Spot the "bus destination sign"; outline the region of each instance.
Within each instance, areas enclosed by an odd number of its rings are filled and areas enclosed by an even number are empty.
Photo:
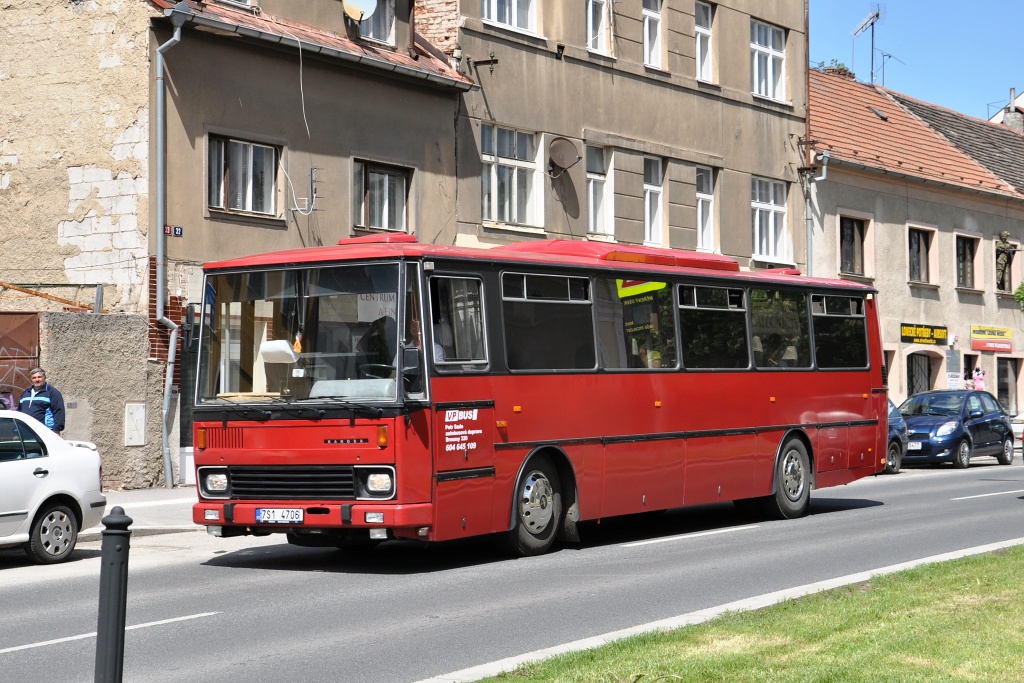
[[[948,331],[946,327],[942,326],[936,326],[901,323],[901,342],[905,343],[935,345],[947,345]]]

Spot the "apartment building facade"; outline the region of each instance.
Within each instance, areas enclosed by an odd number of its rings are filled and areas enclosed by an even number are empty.
[[[916,392],[936,388],[961,388],[977,368],[985,372],[984,388],[996,395],[1007,410],[1016,414],[1022,403],[1020,376],[1024,353],[1021,337],[1021,308],[1014,295],[1022,281],[1020,249],[1024,234],[1024,176],[1012,160],[1024,152],[1024,135],[1008,127],[983,121],[855,80],[848,71],[810,71],[809,133],[815,165],[810,185],[812,229],[809,244],[813,274],[870,283],[878,288],[890,397],[897,403]]]

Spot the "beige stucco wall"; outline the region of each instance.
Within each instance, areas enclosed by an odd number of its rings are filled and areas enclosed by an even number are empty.
[[[868,277],[855,279],[873,284],[879,291],[883,345],[896,359],[889,373],[890,397],[898,403],[907,396],[906,357],[913,353],[924,353],[933,357],[933,388],[946,388],[947,350],[962,360],[965,355],[976,355],[987,377],[986,389],[996,394],[997,359],[1006,358],[1024,362],[1024,321],[1019,304],[1008,294],[995,292],[995,242],[1003,230],[1009,231],[1013,242],[1024,240],[1024,202],[970,192],[948,186],[889,176],[883,177],[831,164],[826,179],[812,185],[814,224],[813,251],[814,275],[834,278],[839,275],[839,215],[847,215],[869,222],[871,261],[865,260]],[[935,229],[934,258],[928,286],[909,283],[907,230],[914,225]],[[971,350],[970,325],[1010,328],[1013,332],[1013,352],[1006,353]],[[975,289],[957,288],[956,235],[980,238],[980,248],[975,261]],[[947,327],[950,341],[956,336],[957,342],[946,347],[901,343],[900,323],[908,323]],[[1018,255],[1013,264],[1013,284],[1020,283],[1023,258]],[[1022,405],[1022,383],[1018,383],[1016,403]]]
[[[750,210],[751,175],[789,182],[789,223],[794,263],[804,263],[804,203],[797,180],[801,157],[797,141],[804,135],[806,110],[804,2],[773,3],[766,16],[762,3],[738,1],[717,4],[714,25],[715,83],[700,83],[696,79],[693,6],[666,5],[663,15],[664,69],[651,69],[642,64],[641,1],[616,2],[612,57],[587,51],[584,3],[542,3],[536,35],[508,29],[483,21],[479,4],[462,2],[457,41],[464,53],[463,68],[480,83],[480,90],[466,95],[459,151],[460,187],[459,232],[485,239],[514,240],[540,236],[516,226],[481,224],[480,187],[480,124],[489,123],[539,133],[541,169],[546,168],[547,147],[555,136],[571,139],[581,156],[587,143],[613,150],[616,240],[635,243],[643,241],[642,158],[644,154],[666,158],[664,219],[666,223],[663,244],[680,249],[696,247],[694,169],[698,163],[717,169],[716,230],[721,251],[748,263],[753,250]],[[787,102],[775,102],[750,95],[750,23],[752,10],[755,17],[787,28]],[[587,235],[586,168],[582,160],[557,179],[543,177],[544,215],[538,225],[549,238]],[[421,3],[436,11],[453,4],[448,0]],[[439,41],[456,25],[436,24]],[[469,63],[495,58],[498,63],[470,68]],[[559,60],[558,45],[565,47]]]
[[[40,364],[47,372],[47,378],[63,395],[66,406],[66,426],[63,435],[66,439],[90,441],[96,444],[101,454],[105,486],[112,488],[142,488],[164,484],[161,425],[164,364],[148,361],[147,322],[145,317],[136,315],[98,315],[79,313],[46,313],[40,316]],[[128,403],[146,403],[144,445],[125,446],[126,425],[125,408]]]
[[[183,236],[166,240],[172,279],[184,266],[270,250],[331,244],[355,234],[352,218],[353,158],[410,169],[407,204],[409,230],[426,242],[455,227],[455,119],[458,103],[455,93],[388,78],[379,73],[360,72],[347,65],[304,56],[300,66],[297,50],[254,47],[237,39],[217,37],[185,27],[182,42],[167,52],[168,223],[183,227]],[[208,144],[211,133],[280,147],[283,170],[278,173],[277,216],[233,215],[207,208]],[[310,211],[311,173],[316,177],[316,210]],[[162,44],[171,33],[159,30],[157,42]],[[305,211],[290,211],[297,205]]]
[[[95,300],[94,284],[103,284],[106,308],[137,313],[146,305],[144,289],[148,203],[149,116],[147,31],[150,16],[155,13],[151,3],[134,0],[88,0],[81,2],[14,0],[3,4],[0,34],[0,227],[5,243],[0,255],[0,281],[14,283],[64,299],[90,304]],[[0,288],[0,305],[6,310],[61,310],[63,304]]]

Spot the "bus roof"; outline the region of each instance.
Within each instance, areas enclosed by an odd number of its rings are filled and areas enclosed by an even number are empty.
[[[509,244],[491,248],[461,247],[420,243],[414,235],[381,233],[339,240],[336,245],[269,252],[204,264],[205,272],[247,270],[274,267],[317,266],[349,261],[402,258],[441,258],[498,264],[521,263],[609,270],[629,269],[652,272],[713,276],[810,285],[814,284],[874,291],[874,287],[846,280],[804,277],[796,268],[778,268],[755,271],[741,271],[737,260],[720,254],[588,240],[544,240]]]

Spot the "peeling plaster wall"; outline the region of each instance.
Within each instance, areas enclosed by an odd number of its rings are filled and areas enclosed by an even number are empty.
[[[0,256],[0,280],[89,305],[95,300],[95,285],[104,284],[104,307],[115,311],[145,313],[149,163],[149,18],[159,14],[147,0],[8,0],[0,6],[0,229],[5,244]],[[62,310],[60,303],[0,287],[0,306],[5,310]]]

